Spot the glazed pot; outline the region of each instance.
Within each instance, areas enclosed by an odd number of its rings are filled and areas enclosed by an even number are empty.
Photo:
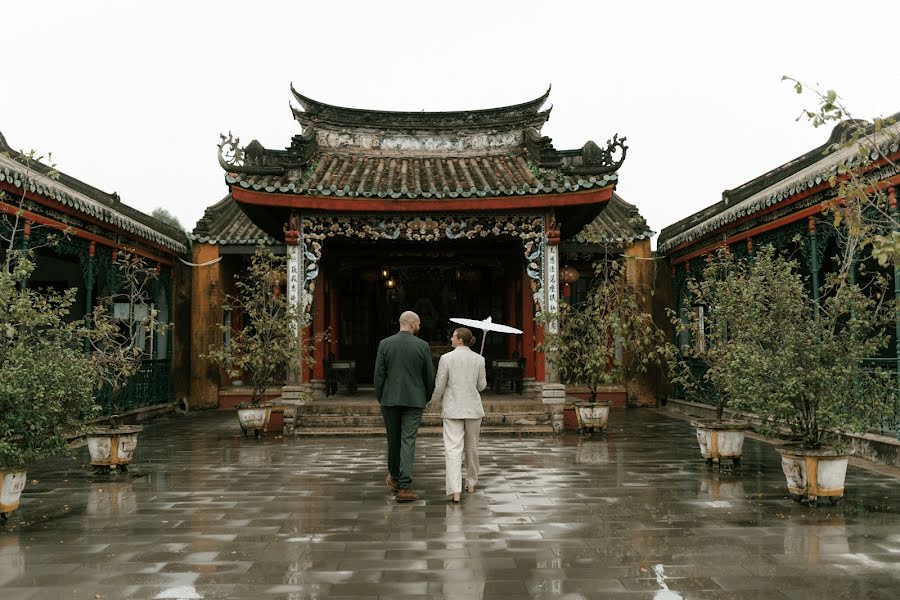
[[[116,468],[120,470],[127,470],[127,465],[132,462],[138,439],[138,433],[143,430],[143,426],[132,425],[114,427],[96,427],[86,437],[92,465],[100,471]]]
[[[715,463],[721,465],[722,460],[731,459],[734,466],[740,466],[744,439],[744,432],[748,427],[747,422],[731,420],[698,420],[691,423],[696,429],[697,439],[701,454],[709,466]]]
[[[816,504],[819,497],[827,497],[834,505],[843,496],[848,459],[847,455],[840,454],[832,448],[824,448],[809,450],[794,443],[777,448],[782,457],[782,468],[785,475],[788,489],[794,499],[799,502],[805,500],[812,505]]]
[[[0,517],[5,518],[10,513],[18,508],[20,496],[25,486],[26,480],[26,469],[16,469],[0,468]]]
[[[577,401],[573,403],[579,434],[588,431],[601,431],[606,429],[609,415],[610,405],[610,401],[598,401],[594,402],[586,401]]]
[[[243,435],[247,435],[251,431],[258,437],[262,434],[266,433],[271,413],[271,407],[259,407],[241,408],[237,409],[238,418]]]

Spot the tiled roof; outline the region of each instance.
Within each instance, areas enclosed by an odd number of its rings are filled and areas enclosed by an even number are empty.
[[[835,146],[853,124],[840,123],[834,129],[827,143],[735,189],[723,192],[723,200],[662,230],[658,242],[658,252],[667,252],[679,245],[701,239],[707,234],[746,216],[783,202],[802,192],[827,182],[831,176],[837,174],[839,166],[856,164],[859,159],[857,147],[845,147],[835,150]],[[886,156],[900,151],[900,144],[897,137],[900,133],[900,113],[892,117],[896,122],[874,135],[879,151],[869,158],[874,161],[880,155]]]
[[[565,192],[608,186],[618,180],[615,173],[591,175],[549,173],[527,160],[525,154],[492,156],[463,157],[400,158],[328,153],[319,153],[312,158],[306,170],[294,169],[279,175],[227,173],[226,182],[257,191],[346,197],[413,198],[436,198],[476,197]]]
[[[539,133],[550,111],[539,111],[548,94],[526,103],[497,109],[451,112],[392,112],[342,108],[316,102],[291,90],[304,111],[291,107],[302,130],[285,150],[271,150],[254,141],[242,149],[238,140],[223,136],[219,157],[229,185],[256,191],[313,196],[437,199],[560,193],[604,187],[614,184],[628,148],[616,135],[603,149],[590,140],[580,149],[560,151],[554,148],[551,139]]]
[[[276,241],[251,222],[229,193],[222,200],[206,209],[205,213],[189,236],[192,241],[204,243],[227,245],[275,245]]]
[[[413,130],[425,129],[436,130],[496,129],[510,126],[521,129],[525,126],[538,127],[547,120],[551,109],[544,111],[539,110],[549,97],[550,89],[536,99],[512,106],[478,110],[443,112],[414,112],[384,111],[339,107],[314,100],[297,92],[291,84],[291,93],[303,110],[293,109],[295,119],[304,126],[330,126],[342,128],[359,128]]]
[[[614,193],[604,209],[595,219],[574,236],[573,241],[578,243],[595,244],[607,244],[622,245],[631,243],[637,240],[648,238],[654,233],[647,225],[636,206],[624,201],[619,195]]]
[[[38,162],[33,162],[27,166],[21,162],[21,155],[9,147],[4,137],[0,133],[0,182],[5,181],[20,189],[27,185],[29,191],[57,201],[82,213],[115,226],[142,239],[151,241],[179,253],[187,252],[187,235],[177,228],[156,219],[122,203],[117,194],[109,194],[63,173],[56,178],[49,177],[50,167]]]

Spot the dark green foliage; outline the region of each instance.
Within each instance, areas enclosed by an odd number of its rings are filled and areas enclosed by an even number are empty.
[[[884,324],[894,308],[879,302],[881,296],[873,291],[871,298],[857,286],[846,281],[836,281],[819,308],[807,294],[796,264],[766,245],[748,259],[738,259],[723,249],[711,258],[700,281],[689,285],[692,302],[710,307],[706,325],[706,349],[697,345],[697,319],[688,316],[684,327],[693,334],[694,344],[686,354],[704,360],[708,367],[704,377],[719,394],[721,407],[728,401],[737,409],[751,412],[761,418],[761,432],[770,436],[788,432],[810,450],[837,441],[832,435],[838,431],[861,432],[874,425],[894,407],[897,392],[891,372],[866,367],[866,360],[885,346]]]
[[[69,290],[62,294],[49,294],[28,289],[24,283],[33,271],[33,264],[28,253],[14,251],[9,253],[0,274],[0,467],[21,467],[34,460],[64,452],[67,447],[66,434],[75,432],[83,419],[94,415],[98,409],[93,398],[96,365],[82,349],[88,333],[82,322],[68,323],[69,310],[75,300],[75,289]]]
[[[557,369],[562,382],[584,384],[591,390],[591,401],[595,399],[599,385],[622,381],[623,375],[646,372],[650,365],[666,365],[673,350],[664,333],[656,327],[650,314],[644,312],[640,302],[640,292],[627,281],[625,266],[619,261],[600,261],[595,267],[595,277],[585,301],[575,307],[562,301],[557,317],[558,333],[545,333],[545,341],[537,349],[548,353]],[[622,361],[617,361],[617,343],[621,349]],[[550,316],[546,314],[542,320],[546,324]]]

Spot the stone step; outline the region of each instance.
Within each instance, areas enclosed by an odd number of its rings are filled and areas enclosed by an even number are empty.
[[[301,406],[301,415],[337,415],[341,414],[350,415],[381,415],[380,407],[374,399],[362,401],[350,401],[342,399],[335,401],[318,401]],[[546,406],[539,401],[517,400],[490,400],[483,403],[485,413],[496,413],[501,414],[531,412],[546,412]]]
[[[318,414],[301,414],[298,420],[300,428],[337,427],[383,427],[382,415]],[[526,426],[551,424],[551,416],[545,412],[528,411],[530,412],[487,413],[482,421],[482,427]],[[422,426],[441,427],[441,418],[439,413],[427,413],[423,415]]]
[[[295,436],[384,436],[384,426],[380,427],[298,427],[295,431]],[[481,436],[523,436],[554,435],[553,427],[549,425],[536,425],[534,426],[486,426],[481,428]],[[442,427],[419,427],[418,436],[442,436]]]

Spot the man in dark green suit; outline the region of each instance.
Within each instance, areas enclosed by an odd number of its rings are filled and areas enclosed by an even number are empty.
[[[388,475],[385,482],[396,494],[397,502],[411,502],[420,498],[411,489],[416,436],[424,407],[434,391],[434,374],[429,345],[416,336],[420,327],[420,320],[417,314],[407,310],[399,318],[399,332],[380,341],[378,348],[374,376],[376,395],[380,404],[386,430],[388,445]]]

